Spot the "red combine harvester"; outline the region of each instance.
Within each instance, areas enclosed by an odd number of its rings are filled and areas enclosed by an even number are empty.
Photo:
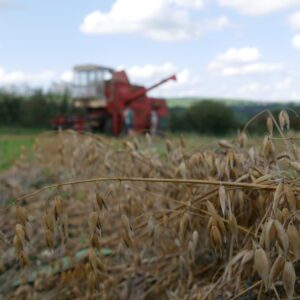
[[[136,133],[143,133],[149,131],[151,126],[151,112],[155,110],[158,117],[158,129],[164,129],[168,113],[166,100],[162,99],[148,97],[147,92],[161,85],[170,80],[177,80],[175,75],[169,77],[159,82],[148,88],[141,86],[131,84],[125,71],[114,71],[113,69],[96,65],[83,65],[74,67],[74,81],[71,89],[74,106],[77,108],[84,108],[86,111],[86,115],[79,116],[57,117],[54,121],[55,127],[64,129],[71,128],[79,131],[86,130],[98,130],[107,133],[118,135],[123,132],[124,126],[123,113],[126,107],[130,108],[133,113],[133,128]]]

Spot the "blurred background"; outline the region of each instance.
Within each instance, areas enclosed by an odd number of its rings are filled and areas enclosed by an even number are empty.
[[[297,114],[300,96],[299,76],[300,34],[300,0],[273,1],[259,0],[246,1],[240,0],[161,0],[143,1],[139,0],[73,1],[0,0],[0,118],[2,150],[15,134],[29,134],[59,128],[103,132],[115,135],[123,134],[126,126],[124,114],[126,106],[134,112],[132,128],[138,133],[151,131],[153,110],[158,114],[157,133],[184,133],[206,135],[230,135],[243,126],[248,119],[266,108],[277,114],[283,107],[292,109],[291,122],[293,129],[299,129],[300,123]],[[263,134],[265,130],[263,118],[258,120],[249,127],[254,133]],[[85,68],[89,66],[109,68],[110,76],[98,77],[95,70]],[[148,91],[148,87],[174,74],[178,80],[169,80]],[[78,93],[78,88],[86,90],[96,88],[95,94]],[[80,81],[75,79],[81,66]],[[11,145],[5,151],[11,153]]]

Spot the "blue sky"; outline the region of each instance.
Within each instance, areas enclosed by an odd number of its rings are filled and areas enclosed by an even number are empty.
[[[291,100],[296,101],[300,99],[300,0],[134,0],[76,1],[66,0],[62,1],[12,0],[0,0],[0,85],[23,84],[47,86],[53,82],[70,81],[72,67],[77,64],[90,63],[102,64],[116,68],[126,68],[132,81],[147,85],[175,72],[178,76],[178,82],[165,85],[154,93],[168,97],[177,96],[230,97],[269,101],[274,100],[286,101]]]

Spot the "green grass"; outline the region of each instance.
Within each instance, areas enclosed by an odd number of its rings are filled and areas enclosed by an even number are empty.
[[[10,168],[17,159],[19,158],[22,147],[27,152],[32,146],[34,142],[35,136],[41,131],[36,129],[12,128],[0,127],[0,173]]]
[[[9,128],[0,127],[0,173],[10,168],[20,156],[22,149],[24,149],[26,154],[29,154],[35,138],[42,131],[37,129]],[[210,149],[212,150],[218,148],[218,140],[224,138],[230,141],[236,137],[231,135],[224,137],[218,137],[210,135],[201,135],[184,133],[183,136],[185,140],[187,149],[190,151],[198,151]],[[167,139],[171,140],[175,148],[180,144],[180,138],[181,134],[175,134],[167,133],[164,138],[157,137],[153,138],[153,146],[157,151],[159,155],[165,155],[165,140]],[[255,141],[262,141],[261,137],[252,136],[250,140],[251,144]],[[118,143],[114,143],[116,140],[112,136],[112,145],[119,145],[117,147],[122,143],[122,139],[118,139]],[[138,138],[145,147],[146,143],[145,137],[139,136]]]
[[[43,132],[41,129],[33,128],[24,128],[16,126],[14,127],[0,126],[0,139],[2,135],[3,136],[12,135],[22,136],[35,135],[40,133]]]

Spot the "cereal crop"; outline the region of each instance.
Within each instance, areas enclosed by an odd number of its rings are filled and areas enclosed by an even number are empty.
[[[290,131],[289,113],[283,110],[278,117],[266,111],[266,135],[255,142],[248,140],[251,133],[246,126],[233,140],[221,140],[208,149],[190,149],[183,138],[165,140],[165,149],[159,152],[150,136],[132,138],[118,141],[100,136],[69,131],[41,135],[36,139],[33,157],[21,156],[13,168],[1,178],[0,238],[1,254],[0,293],[4,299],[206,299],[300,299],[300,184],[298,175],[300,171],[300,152],[297,139]]]

